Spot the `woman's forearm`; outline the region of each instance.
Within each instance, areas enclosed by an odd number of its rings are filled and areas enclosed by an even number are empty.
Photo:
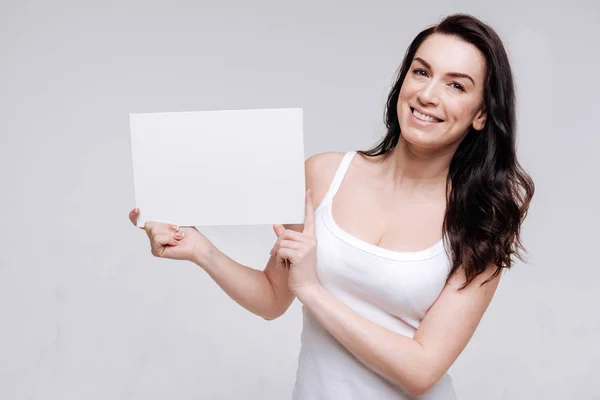
[[[276,292],[267,275],[264,271],[254,269],[243,265],[237,262],[213,246],[209,254],[198,257],[193,261],[199,266],[208,273],[208,274],[226,294],[241,306],[251,312],[268,320],[274,319],[282,314],[282,304],[278,300]]]
[[[419,396],[425,393],[435,383],[430,372],[432,370],[429,356],[422,346],[411,338],[400,335],[364,318],[326,290],[319,286],[298,294],[298,298],[323,326],[328,331],[349,351],[366,366],[393,382],[400,385],[411,395]]]

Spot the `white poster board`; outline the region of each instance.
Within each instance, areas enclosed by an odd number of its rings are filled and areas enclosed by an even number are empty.
[[[185,226],[243,225],[302,223],[304,219],[305,183],[304,166],[303,117],[301,108],[274,109],[146,113],[130,114],[131,143],[136,207],[141,208],[137,226],[142,227],[146,221],[159,221]]]

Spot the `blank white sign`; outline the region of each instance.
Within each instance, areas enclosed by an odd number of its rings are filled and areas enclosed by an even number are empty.
[[[160,221],[185,226],[243,225],[302,223],[304,219],[305,186],[304,163],[303,122],[302,108],[276,109],[151,113],[130,114],[131,143],[136,207],[141,208],[137,226],[142,227],[146,221]]]

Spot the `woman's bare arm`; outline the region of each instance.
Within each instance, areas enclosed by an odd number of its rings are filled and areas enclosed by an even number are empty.
[[[276,257],[272,255],[263,271],[251,268],[235,261],[214,246],[208,256],[200,256],[194,262],[207,272],[208,274],[227,295],[247,310],[267,320],[272,320],[282,315],[289,307],[294,300],[294,296],[287,287],[288,272],[287,268],[276,267]],[[287,229],[293,229],[290,225]]]
[[[272,255],[263,271],[251,268],[238,263],[212,245],[207,254],[196,257],[195,263],[205,270],[209,275],[226,294],[240,305],[249,311],[268,320],[272,320],[284,314],[295,298],[288,288],[288,269],[276,267],[276,257]],[[316,208],[325,195],[343,155],[342,153],[323,153],[311,157],[305,161],[305,173],[306,187],[312,189],[314,206]],[[303,228],[302,224],[285,225],[285,228],[301,232]]]

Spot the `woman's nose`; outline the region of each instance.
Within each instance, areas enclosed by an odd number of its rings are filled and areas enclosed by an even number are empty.
[[[432,80],[418,92],[418,100],[423,104],[439,105],[439,98],[438,89],[436,83]]]

